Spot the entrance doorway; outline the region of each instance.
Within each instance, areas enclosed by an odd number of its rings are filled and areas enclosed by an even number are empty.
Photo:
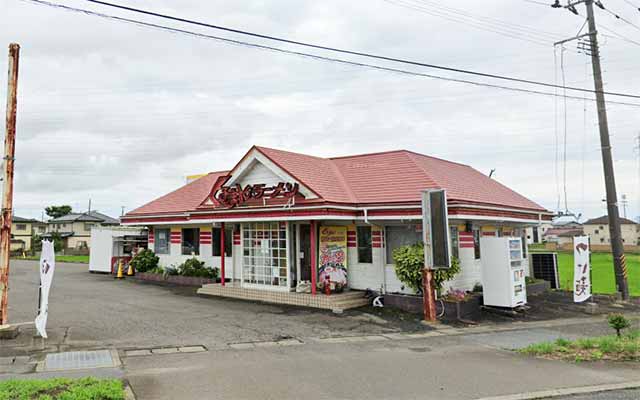
[[[309,224],[299,224],[299,242],[298,258],[299,272],[300,280],[305,281],[311,281],[311,259],[310,255],[311,249],[311,230]]]

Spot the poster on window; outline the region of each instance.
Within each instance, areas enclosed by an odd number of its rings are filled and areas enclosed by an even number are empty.
[[[319,277],[318,282],[319,286],[324,287],[327,281],[332,289],[339,291],[347,285],[347,226],[321,226],[319,236]]]
[[[574,254],[574,302],[583,302],[587,300],[591,297],[590,266],[590,262],[589,236],[577,236],[573,238]]]

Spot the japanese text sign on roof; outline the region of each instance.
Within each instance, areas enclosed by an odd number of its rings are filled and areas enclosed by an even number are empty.
[[[276,185],[268,187],[264,184],[246,185],[243,189],[239,183],[234,186],[223,186],[215,192],[214,198],[222,205],[231,208],[241,205],[248,201],[253,199],[257,200],[262,199],[275,199],[277,198],[290,199],[296,196],[299,191],[299,183],[281,182]]]

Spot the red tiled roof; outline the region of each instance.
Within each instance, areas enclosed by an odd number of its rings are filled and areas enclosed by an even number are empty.
[[[331,158],[323,158],[286,151],[256,146],[252,148],[260,152],[285,171],[317,194],[323,201],[356,205],[419,202],[421,190],[431,188],[445,188],[449,200],[546,212],[544,208],[476,170],[468,166],[404,150]],[[132,211],[126,215],[182,212],[196,209],[210,193],[218,177],[228,174],[228,172],[216,172],[199,179],[173,192]]]
[[[227,174],[228,170],[210,173],[183,186],[163,196],[127,213],[127,216],[133,215],[146,214],[178,213],[193,210],[201,204],[204,199],[208,196],[213,186],[218,178]]]
[[[349,203],[354,203],[356,200],[337,167],[330,159],[323,158],[286,151],[256,146],[257,149],[284,170],[308,187],[320,197],[326,201],[332,202]]]

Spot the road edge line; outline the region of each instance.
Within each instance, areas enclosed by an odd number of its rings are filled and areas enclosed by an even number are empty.
[[[640,381],[629,381],[627,382],[578,387],[546,390],[544,391],[528,392],[516,394],[487,397],[478,398],[474,400],[530,400],[552,398],[563,396],[603,392],[617,390],[631,389],[640,387]]]

